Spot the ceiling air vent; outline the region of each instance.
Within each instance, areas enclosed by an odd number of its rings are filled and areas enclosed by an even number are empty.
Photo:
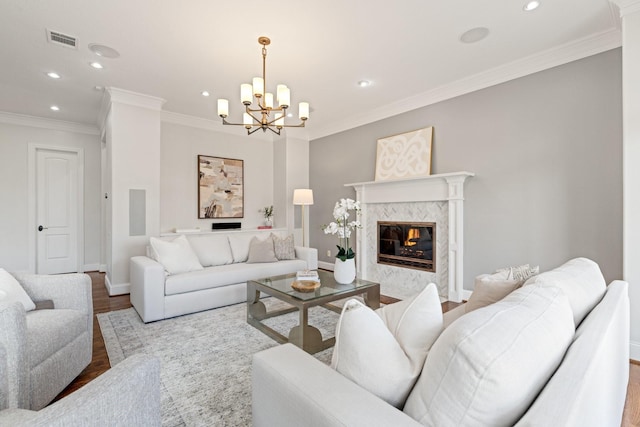
[[[75,37],[58,32],[49,30],[47,30],[47,40],[52,43],[74,49],[78,48],[77,47],[77,41],[76,37]]]

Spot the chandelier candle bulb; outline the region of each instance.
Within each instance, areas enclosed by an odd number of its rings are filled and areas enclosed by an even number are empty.
[[[263,78],[259,77],[254,77],[253,80],[253,95],[258,98],[262,97],[262,96],[264,92],[264,82]]]
[[[228,116],[229,108],[229,103],[227,99],[218,99],[217,104],[218,102],[218,115],[221,117],[225,118]]]
[[[252,125],[253,121],[252,117],[247,113],[243,113],[243,123],[245,127],[245,128],[250,129]]]
[[[290,104],[290,91],[288,87],[284,85],[281,86],[283,86],[282,90],[278,93],[278,98],[279,106],[286,108],[288,108]]]
[[[250,105],[252,102],[252,86],[249,84],[244,83],[246,84],[241,84],[241,102],[245,105]]]
[[[273,108],[274,103],[273,102],[273,94],[271,93],[266,93],[265,96],[265,107],[268,108]]]
[[[300,102],[299,105],[299,118],[302,120],[307,120],[309,117],[309,103],[305,102]]]

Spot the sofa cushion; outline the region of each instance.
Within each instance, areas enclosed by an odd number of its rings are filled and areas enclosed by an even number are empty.
[[[506,274],[508,279],[519,280],[524,281],[538,274],[539,274],[539,266],[532,267],[528,264],[524,264],[524,265],[508,267],[496,270],[496,273],[502,273]]]
[[[296,259],[295,251],[294,238],[293,234],[291,234],[285,238],[282,238],[271,232],[271,238],[273,241],[274,246],[275,254],[278,260]]]
[[[193,250],[196,254],[200,263],[204,267],[222,265],[233,263],[233,258],[229,244],[229,241],[226,235],[207,235],[209,236],[193,237],[188,240]]]
[[[528,286],[516,290],[499,302],[474,311],[461,317],[444,330],[431,348],[421,375],[408,398],[404,411],[423,425],[440,426],[512,425],[522,416],[559,365],[574,335],[574,329],[571,309],[567,298],[559,288]]]
[[[306,261],[298,259],[267,263],[258,263],[254,264],[240,263],[236,263],[212,267],[208,267],[200,271],[194,271],[177,275],[167,276],[165,283],[165,295],[171,295],[230,285],[235,284],[244,283],[248,280],[253,280],[261,278],[290,273],[300,270],[306,269]]]
[[[87,331],[87,315],[81,311],[69,309],[55,309],[51,310],[38,310],[27,313],[26,320],[28,334],[28,348],[30,367],[33,368],[41,363],[82,334]]]
[[[30,311],[35,309],[35,304],[13,275],[12,275],[4,269],[0,267],[0,302],[9,303],[20,302],[26,311]]]
[[[162,264],[168,274],[177,274],[191,271],[202,270],[203,268],[185,236],[181,235],[171,241],[167,241],[153,237],[150,238],[151,251],[155,260]]]
[[[248,256],[247,263],[265,263],[276,262],[279,260],[276,257],[274,250],[274,245],[273,240],[269,237],[264,240],[261,240],[257,237],[253,237],[250,243],[249,252]]]
[[[336,331],[336,341],[332,359],[332,367],[349,379],[396,407],[402,407],[421,370],[431,346],[441,332],[443,322],[441,305],[435,284],[431,283],[421,292],[412,298],[385,306],[375,311],[354,299],[348,301],[344,307]]]
[[[554,269],[533,277],[525,282],[524,286],[534,285],[541,286],[554,286],[560,288],[567,296],[572,309],[576,329],[585,317],[602,298],[606,290],[606,283],[597,263],[586,258],[575,258]]]
[[[228,238],[232,253],[233,257],[233,262],[237,263],[240,262],[246,262],[248,258],[250,243],[252,239],[257,234],[238,233],[240,234],[230,234]]]

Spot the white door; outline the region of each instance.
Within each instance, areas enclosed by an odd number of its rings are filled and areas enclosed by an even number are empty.
[[[36,223],[37,246],[36,271],[40,274],[50,274],[74,272],[78,271],[78,179],[78,153],[40,149],[36,153],[36,198],[37,208]]]

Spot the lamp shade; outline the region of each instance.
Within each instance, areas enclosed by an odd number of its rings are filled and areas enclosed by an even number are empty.
[[[313,191],[310,189],[295,189],[293,196],[293,205],[313,205],[314,201],[313,200]]]

